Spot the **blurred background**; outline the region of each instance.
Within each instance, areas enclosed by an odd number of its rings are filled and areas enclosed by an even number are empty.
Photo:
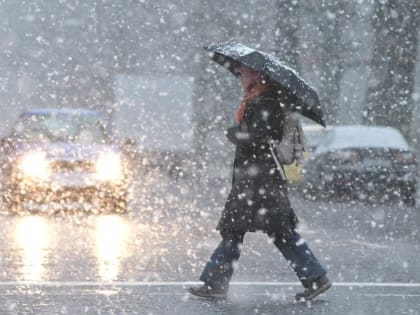
[[[233,123],[233,118],[241,93],[238,81],[226,71],[210,61],[202,47],[210,43],[233,39],[248,45],[276,55],[298,70],[303,77],[318,90],[329,125],[345,123],[394,126],[401,130],[415,148],[420,149],[420,73],[419,58],[420,2],[411,0],[328,0],[310,1],[288,0],[232,0],[228,2],[219,0],[179,1],[155,0],[85,0],[0,0],[0,108],[2,120],[0,134],[5,135],[22,110],[34,107],[79,107],[97,109],[107,113],[120,130],[121,136],[134,138],[137,145],[146,146],[158,143],[162,146],[163,138],[167,139],[168,146],[199,150],[201,162],[210,165],[212,161],[230,160],[232,147],[226,147],[223,130]],[[159,140],[145,140],[147,132],[155,134],[159,130],[163,132]],[[180,130],[174,140],[170,139],[172,129]]]

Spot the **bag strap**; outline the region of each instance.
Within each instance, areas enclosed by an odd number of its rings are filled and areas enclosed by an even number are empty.
[[[285,180],[287,179],[285,173],[281,164],[278,159],[274,149],[273,144],[270,140],[269,142],[269,146],[271,154],[275,162],[277,168],[280,173],[282,179]]]

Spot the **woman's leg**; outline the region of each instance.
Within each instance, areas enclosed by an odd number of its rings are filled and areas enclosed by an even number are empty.
[[[222,240],[211,256],[199,279],[212,287],[227,290],[229,286],[229,282],[233,273],[233,263],[239,259],[240,255],[240,247],[243,242],[244,233],[221,232]]]
[[[295,230],[293,234],[286,238],[280,236],[274,235],[274,243],[288,261],[302,283],[304,287],[308,287],[316,280],[326,274],[326,270],[321,265],[306,243]]]

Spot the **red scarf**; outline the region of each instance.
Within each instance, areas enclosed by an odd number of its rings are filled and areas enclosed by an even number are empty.
[[[242,100],[236,113],[236,120],[239,124],[243,119],[244,115],[248,100],[249,100],[261,94],[267,90],[267,85],[261,84],[257,84],[249,89],[248,91],[245,91],[243,100]]]

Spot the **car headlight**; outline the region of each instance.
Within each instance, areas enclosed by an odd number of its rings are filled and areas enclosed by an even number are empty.
[[[50,174],[50,170],[49,163],[46,157],[45,153],[39,152],[33,152],[24,155],[19,161],[18,167],[22,173],[26,176],[30,177],[33,179],[47,179]]]
[[[123,176],[123,172],[122,161],[120,155],[112,152],[111,152],[101,154],[97,161],[96,166],[96,173],[99,179],[103,181],[117,181],[121,180]]]

